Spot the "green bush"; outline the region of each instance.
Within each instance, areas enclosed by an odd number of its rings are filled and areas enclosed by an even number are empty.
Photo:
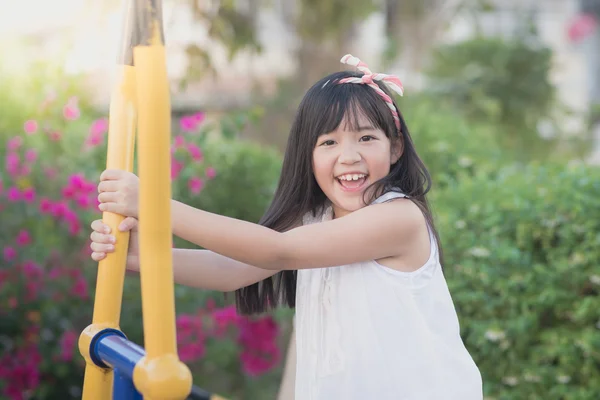
[[[435,188],[442,188],[458,180],[481,174],[491,174],[501,166],[515,160],[510,152],[504,151],[497,142],[494,133],[494,128],[489,124],[469,122],[465,117],[449,107],[441,105],[437,99],[422,95],[401,102],[400,107],[404,116],[417,150],[431,174]]]
[[[218,180],[208,182],[201,196],[196,199],[191,198],[180,191],[174,192],[174,197],[194,206],[208,211],[252,222],[257,222],[266,210],[274,193],[280,172],[282,159],[280,153],[253,143],[236,140],[230,140],[216,139],[207,141],[203,146],[207,164],[213,166],[218,173]]]
[[[464,338],[483,374],[486,395],[491,399],[597,400],[600,388],[600,302],[600,169],[578,165],[549,165],[503,168],[493,180],[483,175],[466,179],[435,193],[433,199],[445,254],[445,271],[461,321]]]

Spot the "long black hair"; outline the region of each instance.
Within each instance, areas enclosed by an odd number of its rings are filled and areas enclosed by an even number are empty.
[[[396,127],[391,111],[381,96],[372,88],[364,84],[338,84],[339,80],[349,77],[362,77],[361,72],[342,71],[325,77],[310,88],[301,102],[290,132],[279,181],[273,200],[259,223],[282,233],[302,224],[303,216],[309,212],[315,213],[325,205],[327,198],[316,182],[312,166],[312,154],[319,136],[334,131],[343,123],[351,125],[347,129],[357,129],[359,115],[365,115],[374,127],[382,130],[391,141],[392,146],[402,145],[402,154],[398,161],[391,166],[389,174],[365,191],[371,198],[365,201],[366,205],[387,190],[398,190],[408,196],[422,211],[441,251],[440,241],[434,223],[426,196],[431,186],[431,178],[424,164],[417,154],[402,114],[394,101],[400,120],[400,133]],[[236,291],[236,305],[241,314],[251,314],[263,312],[280,305],[295,306],[297,271],[282,271],[269,278]],[[394,99],[386,87],[379,85],[381,89]]]

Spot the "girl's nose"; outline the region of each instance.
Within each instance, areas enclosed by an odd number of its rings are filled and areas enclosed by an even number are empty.
[[[341,148],[341,152],[338,159],[340,163],[345,164],[353,164],[360,161],[361,160],[361,156],[360,154],[355,147],[350,145],[351,146],[344,146]]]

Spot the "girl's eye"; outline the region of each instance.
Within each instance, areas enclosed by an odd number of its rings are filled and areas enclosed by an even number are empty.
[[[361,136],[360,141],[368,141],[375,140],[375,137],[370,135],[366,135],[362,137]]]
[[[319,145],[324,146],[330,146],[334,144],[335,142],[332,140],[328,140],[324,141]]]

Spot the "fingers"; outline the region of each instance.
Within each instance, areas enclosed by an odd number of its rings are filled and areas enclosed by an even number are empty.
[[[90,247],[93,252],[102,253],[109,253],[113,252],[115,248],[113,244],[107,244],[96,242],[92,242],[90,246]]]
[[[100,203],[115,202],[115,203],[121,201],[123,196],[120,193],[116,192],[103,192],[98,195],[98,200]]]
[[[106,256],[106,254],[105,253],[93,252],[91,256],[91,258],[95,261],[99,261],[105,258]]]
[[[94,242],[104,244],[112,244],[116,243],[116,239],[113,235],[100,233],[95,231],[93,231],[90,235],[90,239]]]
[[[98,185],[98,193],[107,192],[114,192],[118,191],[119,187],[119,185],[118,181],[112,180],[104,180],[106,181],[101,181]]]
[[[100,181],[113,180],[117,180],[122,178],[126,172],[126,171],[115,169],[108,169],[104,171],[103,171],[100,176]]]
[[[119,226],[119,230],[125,232],[137,228],[138,220],[132,217],[128,217],[123,220]]]
[[[122,204],[118,203],[110,202],[106,202],[108,203],[103,203],[99,204],[98,209],[104,212],[110,212],[116,214],[122,215],[122,216],[126,215],[126,210],[124,206]]]
[[[97,232],[110,233],[110,228],[108,225],[104,224],[102,220],[98,219],[99,220],[94,220],[91,225],[92,229]]]

